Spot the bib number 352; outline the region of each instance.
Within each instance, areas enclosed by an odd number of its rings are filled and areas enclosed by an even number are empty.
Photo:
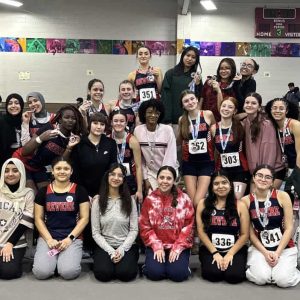
[[[192,154],[197,154],[206,153],[207,151],[207,142],[205,138],[202,139],[192,140],[189,141],[189,153]]]

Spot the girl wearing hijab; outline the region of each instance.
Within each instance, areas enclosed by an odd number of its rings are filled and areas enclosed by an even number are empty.
[[[24,102],[22,97],[18,94],[14,93],[9,95],[6,100],[5,108],[6,110],[6,114],[0,118],[0,168],[6,160],[12,156],[13,152],[21,146],[21,133],[22,113],[24,106]]]
[[[54,118],[55,114],[47,112],[45,104],[45,100],[42,94],[38,92],[32,92],[27,95],[26,99],[29,109],[29,111],[24,112],[22,116],[21,139],[22,147],[26,144],[37,131],[40,128],[50,121]]]
[[[2,165],[0,184],[0,279],[12,279],[22,277],[22,262],[26,249],[27,244],[25,237],[25,232],[28,228],[33,229],[34,192],[30,188],[25,188],[26,180],[25,169],[23,163],[19,160],[15,158],[10,158]]]

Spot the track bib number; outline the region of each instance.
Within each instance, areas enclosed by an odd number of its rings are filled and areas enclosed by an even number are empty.
[[[282,237],[282,233],[280,229],[281,228],[276,228],[272,230],[266,230],[261,232],[260,235],[261,241],[263,245],[267,248],[269,248],[278,246],[280,242]]]
[[[201,138],[203,139],[191,140],[189,140],[189,153],[192,154],[197,154],[206,153],[207,151],[207,142],[205,138]]]
[[[156,95],[155,88],[143,88],[145,89],[140,89],[139,91],[140,101],[146,101],[154,98],[155,99],[156,99]]]
[[[212,242],[215,247],[219,249],[224,249],[231,248],[234,244],[235,240],[234,235],[222,234],[212,234]]]
[[[221,156],[221,163],[223,168],[228,167],[235,167],[240,166],[239,152],[234,152],[232,153],[222,153]]]

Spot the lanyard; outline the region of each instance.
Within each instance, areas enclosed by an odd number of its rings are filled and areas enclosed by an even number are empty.
[[[219,122],[219,126],[220,138],[221,146],[224,154],[224,152],[227,146],[231,133],[232,124],[231,122],[229,129],[228,127],[228,132],[227,132],[225,141],[224,142],[223,135],[221,126],[221,122]]]
[[[190,124],[191,132],[193,140],[195,140],[199,137],[198,136],[200,121],[200,110],[197,116],[195,124],[194,125],[189,115],[188,117]]]
[[[259,202],[256,197],[256,195],[257,194],[253,193],[255,205],[256,213],[259,221],[263,228],[264,231],[269,222],[268,217],[268,210],[270,206],[271,208],[271,203],[270,198],[271,192],[269,191],[264,202],[264,211],[261,219],[261,213],[259,207]]]
[[[278,128],[277,131],[279,140],[281,149],[282,150],[282,154],[284,154],[285,140],[286,133],[288,121],[290,121],[286,118],[284,122],[283,129],[282,133],[283,133],[282,139],[280,135],[280,131]]]
[[[117,155],[118,163],[122,164],[124,160],[126,144],[127,134],[125,131],[125,133],[122,141],[121,152],[118,146],[117,149]],[[113,138],[116,140],[114,132],[113,133]]]
[[[154,135],[154,139],[151,141],[149,138],[148,134],[148,130],[146,127],[146,134],[147,142],[151,152],[153,152],[154,148],[156,144],[157,131],[158,131],[159,124],[157,124]]]

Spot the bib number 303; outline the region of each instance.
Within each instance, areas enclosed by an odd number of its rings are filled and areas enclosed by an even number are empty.
[[[223,168],[226,167],[235,167],[240,166],[239,152],[234,152],[232,153],[225,153],[221,154],[221,163]]]

